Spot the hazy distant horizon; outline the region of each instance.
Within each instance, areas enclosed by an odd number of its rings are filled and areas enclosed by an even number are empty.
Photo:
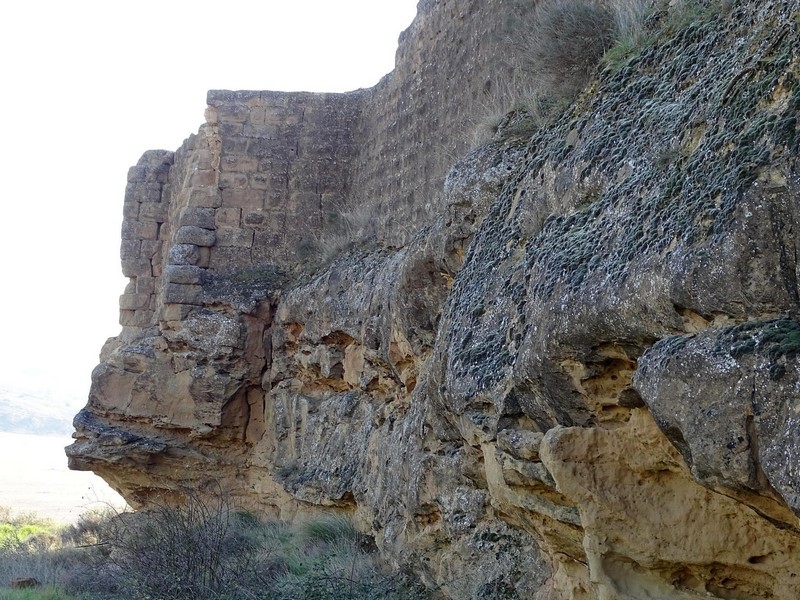
[[[123,508],[125,504],[121,497],[108,486],[102,479],[90,472],[69,471],[64,448],[72,442],[69,435],[54,436],[33,435],[2,432],[0,436],[0,480],[3,484],[0,488],[0,506],[8,507],[16,514],[32,512],[60,523],[67,524],[75,522],[83,512],[108,506]]]
[[[54,389],[32,383],[25,385],[23,384],[0,382],[0,433],[20,433],[38,435],[59,435],[69,437],[73,431],[72,424],[73,417],[85,405],[88,386],[84,395]]]

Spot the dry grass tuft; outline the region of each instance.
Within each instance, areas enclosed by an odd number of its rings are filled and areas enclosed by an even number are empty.
[[[540,128],[550,123],[564,111],[585,87],[603,62],[622,64],[644,40],[645,21],[652,12],[653,0],[521,0],[515,5],[514,16],[509,20],[507,35],[510,46],[515,49],[509,59],[506,79],[495,82],[486,98],[485,118],[479,120],[476,127],[475,144],[482,144],[492,139],[524,143]]]
[[[547,0],[538,4],[533,11],[530,31],[524,56],[524,60],[533,77],[549,90],[550,94],[557,97],[572,97],[585,86],[606,51],[613,45],[617,30],[617,24],[614,12],[602,3],[588,0]]]

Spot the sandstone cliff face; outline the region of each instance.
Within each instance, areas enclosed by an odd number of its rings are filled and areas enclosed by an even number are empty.
[[[397,70],[373,89],[335,95],[211,92],[206,124],[176,153],[148,152],[129,174],[122,248],[123,271],[132,281],[121,300],[122,334],[105,345],[86,407],[76,418],[76,442],[68,448],[71,468],[95,470],[136,506],[191,488],[222,487],[243,507],[290,519],[326,509],[350,514],[390,561],[407,565],[449,598],[587,599],[796,598],[800,595],[800,439],[797,434],[800,385],[800,293],[798,289],[800,49],[797,0],[746,1],[714,7],[675,31],[665,26],[671,11],[656,13],[651,24],[658,36],[617,69],[606,68],[557,122],[521,142],[501,137],[467,154],[450,169],[436,144],[461,153],[470,137],[465,124],[481,111],[482,93],[506,66],[502,37],[479,36],[484,29],[500,32],[511,2],[421,1],[417,20],[401,38]],[[331,211],[348,215],[362,206],[377,224],[364,244],[299,275],[309,244],[332,235]]]

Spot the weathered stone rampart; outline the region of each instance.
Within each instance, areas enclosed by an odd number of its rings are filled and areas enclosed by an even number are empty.
[[[210,126],[217,130],[221,140],[218,172],[219,206],[216,213],[217,238],[208,266],[216,272],[251,264],[288,264],[298,261],[297,250],[303,240],[321,230],[325,212],[340,209],[350,196],[353,165],[359,150],[355,129],[366,99],[366,93],[328,94],[265,92],[234,92],[212,91],[208,96]]]
[[[122,247],[123,271],[132,281],[120,300],[121,320],[129,339],[157,321],[180,319],[189,307],[201,304],[201,287],[203,276],[252,266],[296,264],[308,258],[306,246],[337,232],[337,215],[355,212],[371,222],[381,242],[389,246],[400,247],[441,208],[443,181],[448,168],[471,145],[475,125],[493,106],[511,75],[507,58],[511,44],[504,25],[514,10],[511,0],[495,2],[443,0],[420,3],[416,21],[401,35],[396,68],[371,89],[339,94],[290,93],[263,91],[210,91],[205,123],[177,152],[149,151],[129,173]]]
[[[519,8],[519,3],[503,0],[497,2],[445,0],[420,2],[418,15],[413,24],[401,35],[395,70],[372,89],[363,118],[364,142],[359,153],[353,178],[354,204],[371,207],[381,225],[381,236],[389,245],[402,246],[419,227],[428,223],[442,205],[444,180],[450,166],[474,144],[476,125],[498,110],[507,109],[515,99],[509,97],[515,41],[508,30],[508,23]]]
[[[348,516],[393,566],[409,566],[435,593],[456,600],[797,599],[800,595],[799,457],[800,321],[799,263],[800,133],[800,0],[683,0],[653,4],[639,45],[606,65],[563,113],[535,131],[516,129],[531,114],[515,110],[493,138],[455,162],[442,186],[445,165],[468,144],[474,122],[509,78],[503,24],[514,12],[512,1],[433,0],[421,2],[417,20],[401,39],[396,70],[374,88],[343,95],[211,92],[206,123],[176,153],[149,151],[130,172],[123,231],[123,270],[132,280],[122,299],[123,334],[106,346],[68,453],[71,468],[94,470],[137,506],[223,490],[236,507],[289,519],[331,511]],[[306,243],[337,234],[331,212],[372,219],[374,238],[294,276]]]
[[[175,152],[149,151],[129,173],[122,244],[123,272],[133,281],[121,298],[121,322],[130,338],[157,320],[177,320],[186,315],[186,308],[202,304],[202,282],[209,273],[223,273],[255,265],[287,265],[298,261],[297,250],[308,237],[319,235],[326,211],[341,210],[350,194],[352,165],[358,149],[353,137],[366,95],[362,92],[331,94],[211,91],[208,95],[207,122]]]

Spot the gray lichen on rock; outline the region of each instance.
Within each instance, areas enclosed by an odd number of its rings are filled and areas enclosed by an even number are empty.
[[[800,55],[797,0],[657,2],[641,45],[613,65],[608,61],[562,114],[536,129],[503,133],[469,153],[466,128],[509,65],[503,23],[518,2],[460,0],[420,3],[420,16],[402,37],[396,70],[374,88],[346,94],[284,94],[276,92],[211,92],[206,123],[176,153],[148,152],[129,174],[122,248],[123,271],[131,281],[120,301],[122,333],[105,346],[86,407],[76,418],[76,441],[68,451],[73,468],[95,470],[136,505],[178,495],[182,486],[225,490],[241,508],[292,519],[327,510],[349,515],[393,566],[409,566],[429,586],[450,598],[621,599],[757,598],[790,599],[800,597],[800,429],[800,291],[798,287]],[[306,264],[304,250],[330,242],[338,222],[363,223],[365,215],[375,223],[349,228],[337,254]]]

